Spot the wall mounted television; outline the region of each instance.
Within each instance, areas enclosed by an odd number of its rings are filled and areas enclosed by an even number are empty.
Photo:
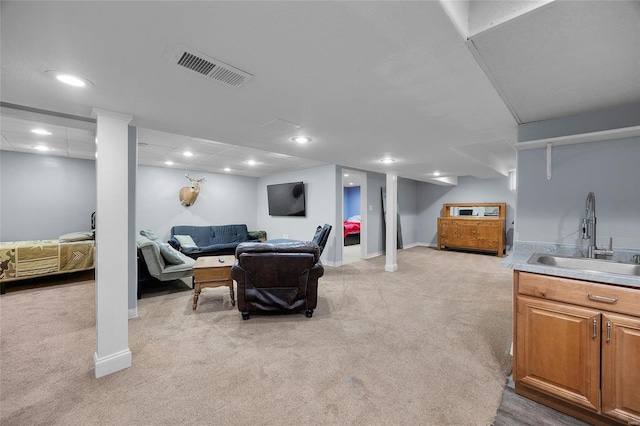
[[[267,185],[267,191],[269,215],[274,216],[306,216],[305,195],[305,187],[303,182],[293,182],[289,183]]]

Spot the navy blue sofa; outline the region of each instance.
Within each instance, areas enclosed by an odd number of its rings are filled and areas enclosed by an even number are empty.
[[[171,239],[168,241],[171,246],[188,256],[195,259],[201,256],[210,256],[233,255],[238,245],[243,242],[258,242],[259,240],[249,238],[246,224],[234,224],[230,225],[210,226],[174,226],[171,230]],[[190,247],[180,243],[179,239],[185,240],[181,236],[190,236],[196,247]]]

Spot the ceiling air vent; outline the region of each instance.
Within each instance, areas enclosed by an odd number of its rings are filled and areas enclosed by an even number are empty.
[[[228,86],[235,87],[240,87],[253,78],[254,76],[239,69],[190,49],[181,46],[177,50],[170,61],[184,69],[190,70],[208,79],[217,81]]]

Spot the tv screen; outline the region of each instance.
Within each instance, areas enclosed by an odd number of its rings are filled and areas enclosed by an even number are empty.
[[[268,185],[267,188],[269,215],[274,216],[306,216],[305,201],[305,188],[303,182],[293,182],[280,184]]]

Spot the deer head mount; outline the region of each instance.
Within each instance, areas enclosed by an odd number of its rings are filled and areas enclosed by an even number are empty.
[[[200,191],[200,184],[206,180],[204,177],[197,179],[191,178],[188,173],[184,175],[190,182],[192,186],[186,186],[181,188],[179,193],[179,197],[182,205],[186,206],[190,206],[195,203],[196,200]]]

